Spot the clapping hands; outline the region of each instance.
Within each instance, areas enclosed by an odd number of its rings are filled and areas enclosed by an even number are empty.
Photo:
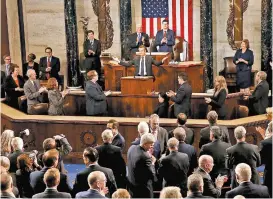
[[[113,60],[119,63],[121,61],[116,57],[112,57]]]
[[[169,97],[171,97],[175,95],[175,92],[171,90],[168,91],[170,92],[166,92],[166,95]]]
[[[106,91],[105,94],[104,92],[105,96],[109,96],[112,92],[110,90],[108,91]]]

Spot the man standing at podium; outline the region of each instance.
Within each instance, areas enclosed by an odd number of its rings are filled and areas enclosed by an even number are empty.
[[[139,50],[140,56],[138,56],[132,60],[128,62],[124,62],[119,60],[118,58],[114,57],[112,58],[116,61],[121,65],[128,67],[134,65],[135,67],[135,76],[154,76],[152,69],[152,64],[159,66],[163,64],[166,59],[168,59],[168,57],[165,57],[159,62],[155,60],[150,56],[147,56],[146,53],[146,49],[143,45],[139,47]]]
[[[157,32],[155,42],[159,52],[173,52],[173,47],[175,44],[175,34],[173,30],[169,29],[169,25],[168,20],[164,19],[162,22],[162,25],[163,29]]]
[[[149,38],[148,34],[142,32],[142,26],[141,24],[137,24],[136,28],[136,32],[128,36],[128,40],[130,49],[130,53],[131,59],[133,59],[136,52],[138,52],[139,46],[144,45],[146,47],[150,47]]]

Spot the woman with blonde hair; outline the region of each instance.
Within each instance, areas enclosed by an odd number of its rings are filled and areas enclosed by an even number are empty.
[[[12,151],[11,142],[14,137],[14,131],[10,130],[9,131],[8,129],[4,131],[1,135],[1,156],[7,156],[12,153]]]
[[[211,105],[211,110],[215,110],[218,115],[218,117],[221,121],[222,120],[226,119],[227,110],[226,109],[225,102],[228,92],[226,81],[224,77],[222,76],[217,76],[214,81],[214,93],[212,97],[213,98],[205,98],[205,102],[210,105]]]
[[[64,115],[63,107],[64,99],[68,92],[67,90],[62,92],[61,93],[58,89],[58,82],[56,78],[51,78],[48,80],[47,87],[48,93],[49,105],[48,114],[51,115]]]

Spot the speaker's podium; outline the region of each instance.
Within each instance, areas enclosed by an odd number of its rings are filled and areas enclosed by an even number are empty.
[[[153,85],[154,77],[150,76],[128,76],[124,77],[121,77],[121,94],[126,95],[126,94],[135,95],[146,95],[152,92],[153,88]]]

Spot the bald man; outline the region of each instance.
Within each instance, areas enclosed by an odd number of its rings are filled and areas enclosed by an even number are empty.
[[[138,53],[138,48],[143,45],[146,47],[149,47],[150,45],[149,41],[149,37],[147,33],[142,32],[142,26],[141,24],[137,24],[136,28],[136,32],[128,36],[130,52],[130,59],[134,59],[133,58],[137,51]]]
[[[221,189],[226,179],[226,177],[224,176],[218,176],[215,181],[215,184],[212,180],[209,173],[212,171],[214,163],[213,164],[213,159],[211,156],[207,155],[203,155],[199,158],[198,163],[199,167],[198,168],[196,171],[196,173],[200,174],[202,176],[204,183],[204,190],[203,195],[206,196],[210,196],[216,198],[220,197],[221,195]]]

